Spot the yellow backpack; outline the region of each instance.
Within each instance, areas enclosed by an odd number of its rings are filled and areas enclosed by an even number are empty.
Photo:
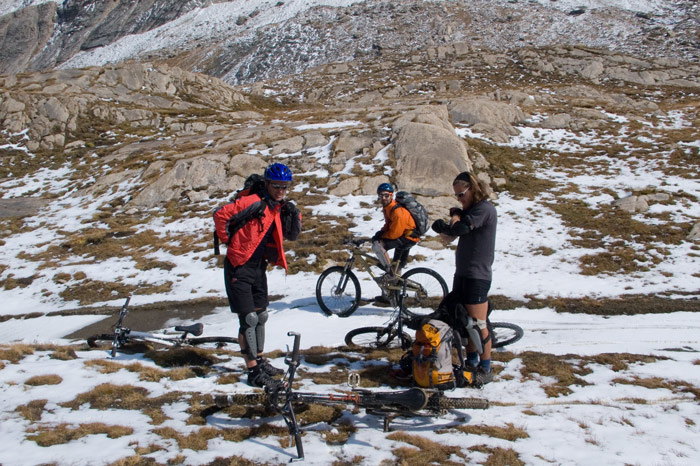
[[[412,372],[415,383],[420,387],[446,389],[455,387],[455,378],[453,370],[452,355],[453,332],[451,327],[443,321],[432,319],[422,325],[416,332],[415,341],[412,348]]]

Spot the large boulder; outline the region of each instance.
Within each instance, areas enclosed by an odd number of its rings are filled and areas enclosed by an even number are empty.
[[[241,179],[230,178],[227,173],[226,165],[220,157],[201,156],[177,161],[172,168],[149,185],[133,198],[131,204],[138,206],[150,208],[158,206],[173,200],[178,200],[184,196],[189,196],[188,192],[213,193],[221,190],[230,191],[235,188],[230,184]]]
[[[463,124],[471,126],[479,125],[483,131],[493,127],[493,133],[502,132],[510,136],[514,136],[519,134],[518,130],[512,125],[523,124],[527,119],[527,115],[517,106],[502,102],[498,102],[483,98],[470,98],[454,101],[449,107],[449,116],[455,124]]]
[[[471,169],[471,163],[468,156],[466,143],[453,132],[441,127],[424,123],[408,123],[401,128],[395,141],[395,155],[397,168],[396,181],[399,189],[429,196],[441,195],[449,191],[453,179],[460,172]]]

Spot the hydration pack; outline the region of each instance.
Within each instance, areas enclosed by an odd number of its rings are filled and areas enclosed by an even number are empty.
[[[411,194],[405,191],[398,191],[395,196],[398,205],[407,209],[411,215],[416,225],[412,235],[416,237],[424,235],[429,230],[429,218],[426,209],[419,203],[416,200]]]

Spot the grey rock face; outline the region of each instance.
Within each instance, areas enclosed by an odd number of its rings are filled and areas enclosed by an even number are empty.
[[[0,35],[3,39],[0,50],[0,74],[21,72],[27,70],[43,70],[57,66],[81,51],[107,45],[127,35],[144,32],[169,22],[209,2],[205,0],[143,0],[136,2],[129,0],[67,0],[63,2],[49,2],[25,8],[0,18]]]

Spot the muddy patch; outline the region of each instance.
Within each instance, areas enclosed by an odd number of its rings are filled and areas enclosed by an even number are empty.
[[[34,216],[38,211],[49,203],[50,200],[38,198],[13,198],[9,199],[0,199],[0,218],[19,217]]]

